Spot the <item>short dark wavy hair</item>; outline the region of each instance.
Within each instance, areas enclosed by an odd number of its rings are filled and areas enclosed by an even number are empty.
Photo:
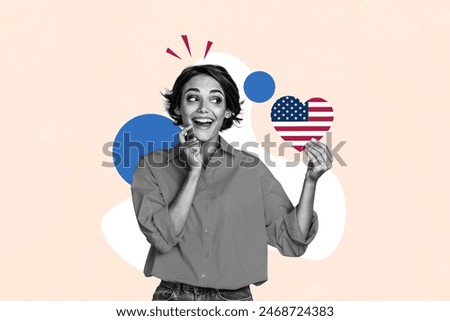
[[[181,106],[182,94],[183,87],[189,80],[198,75],[207,75],[215,79],[223,89],[225,98],[226,108],[230,110],[231,114],[231,118],[225,118],[221,128],[221,131],[225,130],[231,127],[234,122],[239,123],[242,119],[238,117],[241,112],[241,107],[242,101],[240,101],[239,92],[236,84],[228,72],[224,67],[217,65],[196,65],[185,68],[177,78],[172,89],[173,90],[167,90],[163,95],[165,99],[165,107],[173,120],[175,125],[181,125],[182,121],[181,116],[175,113],[175,110]]]

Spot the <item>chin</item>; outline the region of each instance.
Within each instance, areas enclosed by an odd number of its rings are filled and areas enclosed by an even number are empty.
[[[214,133],[202,131],[203,130],[197,130],[199,131],[194,131],[194,134],[197,139],[201,142],[206,142],[214,140],[217,136],[218,138],[218,133]]]
[[[201,142],[207,142],[212,140],[216,137],[215,136],[207,134],[200,133],[195,135],[197,139]]]

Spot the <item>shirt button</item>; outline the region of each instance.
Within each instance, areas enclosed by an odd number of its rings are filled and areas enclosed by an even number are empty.
[[[202,274],[201,277],[202,278],[206,278],[206,274]]]

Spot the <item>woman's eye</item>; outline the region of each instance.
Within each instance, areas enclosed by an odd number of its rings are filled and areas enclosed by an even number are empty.
[[[188,98],[187,96],[187,100],[190,102],[194,102],[198,100],[197,97],[193,96],[189,96]]]
[[[220,104],[222,101],[222,99],[218,97],[215,97],[211,99],[211,103],[212,102],[216,104]]]

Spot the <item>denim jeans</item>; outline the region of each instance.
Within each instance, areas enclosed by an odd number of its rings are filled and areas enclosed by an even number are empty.
[[[160,285],[156,289],[153,295],[153,301],[251,301],[253,300],[249,285],[236,290],[219,290],[210,288],[198,287],[180,283],[161,281]]]

